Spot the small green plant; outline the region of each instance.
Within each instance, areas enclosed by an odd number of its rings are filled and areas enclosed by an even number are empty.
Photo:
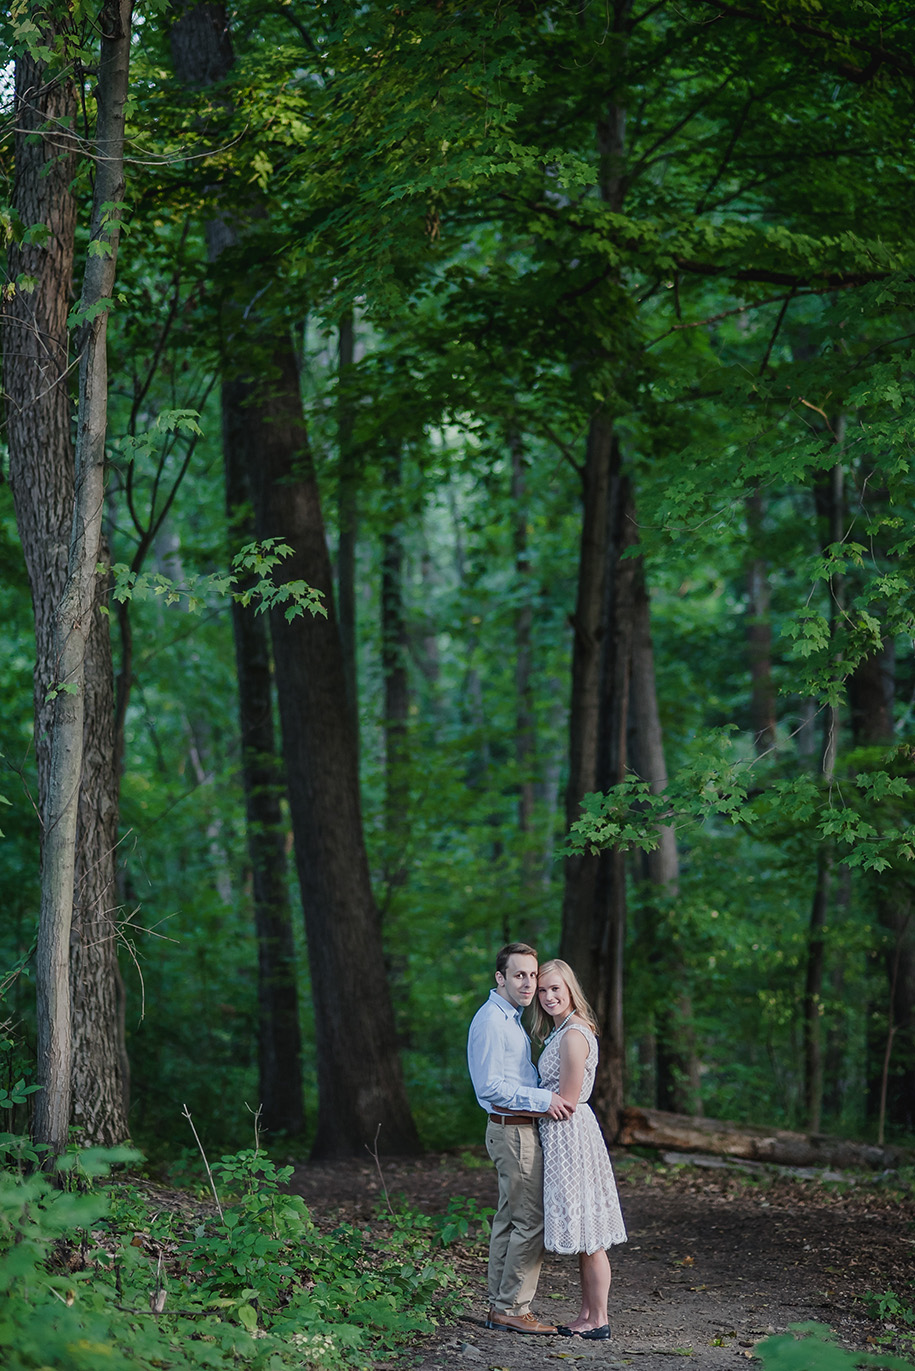
[[[868,1353],[845,1349],[839,1346],[831,1329],[814,1323],[805,1323],[792,1326],[788,1333],[770,1337],[758,1344],[755,1350],[766,1371],[858,1371],[862,1368],[881,1368],[885,1371],[915,1371],[912,1363],[884,1352]]]
[[[47,1152],[47,1146],[42,1144],[33,1144],[28,1136],[0,1132],[0,1167],[12,1167],[21,1172],[24,1168],[32,1169],[40,1165],[43,1157]]]
[[[464,1150],[459,1155],[458,1160],[462,1168],[474,1170],[474,1169],[485,1170],[491,1169],[492,1164],[488,1156],[480,1155],[469,1150]]]
[[[475,1198],[456,1195],[450,1198],[445,1213],[431,1216],[418,1214],[404,1207],[399,1210],[388,1211],[398,1229],[426,1235],[426,1241],[432,1241],[444,1247],[458,1241],[477,1241],[488,1238],[490,1233],[490,1220],[495,1211],[491,1207],[481,1206]],[[380,1218],[384,1218],[385,1208],[379,1204],[377,1213]]]
[[[11,1021],[0,1024],[0,1059],[4,1083],[0,1083],[0,1108],[10,1112],[4,1122],[12,1126],[13,1109],[26,1103],[29,1096],[39,1090],[38,1084],[28,1082],[27,1077],[30,1073],[30,1065],[24,1057],[20,1045],[11,1032]],[[0,998],[6,990],[25,970],[34,951],[34,944],[25,955],[5,974],[0,982]]]
[[[493,1208],[482,1206],[474,1197],[453,1196],[449,1201],[446,1213],[433,1220],[433,1224],[438,1226],[438,1238],[443,1247],[455,1241],[489,1237],[491,1226],[490,1221],[495,1212]]]
[[[863,1301],[870,1317],[876,1320],[889,1321],[909,1327],[915,1325],[915,1312],[910,1303],[904,1300],[890,1288],[879,1294],[869,1291],[864,1294]]]
[[[894,1345],[910,1353],[915,1350],[915,1313],[910,1299],[901,1297],[890,1288],[879,1294],[868,1291],[863,1297],[863,1302],[871,1318],[882,1323],[885,1327],[874,1339],[877,1343],[886,1346]]]

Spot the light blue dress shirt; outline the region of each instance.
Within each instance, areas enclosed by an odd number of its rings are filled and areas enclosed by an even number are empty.
[[[478,1104],[488,1113],[515,1111],[544,1114],[551,1104],[552,1092],[539,1086],[539,1075],[531,1059],[530,1040],[521,1023],[521,1010],[493,990],[471,1022],[468,1038],[468,1066]]]

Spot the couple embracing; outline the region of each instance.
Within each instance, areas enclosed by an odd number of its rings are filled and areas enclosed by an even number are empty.
[[[608,1299],[611,1273],[606,1248],[627,1240],[611,1164],[595,1116],[585,1104],[591,1092],[598,1057],[595,1020],[574,973],[564,961],[552,960],[538,968],[537,953],[525,943],[510,943],[497,954],[495,987],[470,1024],[467,1059],[477,1101],[487,1114],[486,1147],[498,1175],[498,1208],[492,1224],[488,1271],[489,1311],[485,1326],[524,1333],[577,1335],[591,1339],[609,1339]],[[569,1325],[542,1324],[531,1311],[545,1249],[564,1254],[578,1253],[582,1292],[580,1312]],[[535,1001],[540,1037],[551,1022],[537,1070],[532,1061],[530,1041],[521,1021],[522,1012]]]

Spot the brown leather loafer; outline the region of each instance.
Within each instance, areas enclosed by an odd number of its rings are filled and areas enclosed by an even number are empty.
[[[520,1315],[512,1315],[490,1307],[485,1325],[488,1329],[500,1329],[527,1334],[551,1335],[557,1332],[556,1326],[542,1323],[530,1312]]]

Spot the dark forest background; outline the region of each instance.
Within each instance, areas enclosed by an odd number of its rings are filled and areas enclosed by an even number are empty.
[[[326,3],[19,6],[3,24],[5,117],[0,163],[8,267],[3,304],[3,480],[0,486],[3,1066],[0,1095],[11,1123],[62,1143],[41,1108],[57,1073],[47,1028],[64,1000],[72,1035],[67,1116],[87,1142],[135,1141],[154,1156],[188,1146],[184,1104],[216,1144],[240,1146],[259,1105],[269,1140],[320,1156],[444,1147],[478,1139],[478,1114],[465,1073],[466,1024],[489,988],[496,949],[514,937],[567,957],[581,975],[604,1026],[597,1112],[612,1135],[624,1103],[888,1141],[911,1135],[915,1102],[915,933],[913,891],[913,144],[915,40],[905,5],[765,3]],[[76,696],[85,705],[71,876],[49,845],[77,791],[59,781],[54,743]],[[72,514],[92,460],[104,477],[98,549],[80,553]],[[90,569],[92,612],[66,610],[79,565]],[[107,90],[118,48],[130,98]],[[79,678],[60,663],[80,633]],[[91,458],[90,414],[108,436]]]

